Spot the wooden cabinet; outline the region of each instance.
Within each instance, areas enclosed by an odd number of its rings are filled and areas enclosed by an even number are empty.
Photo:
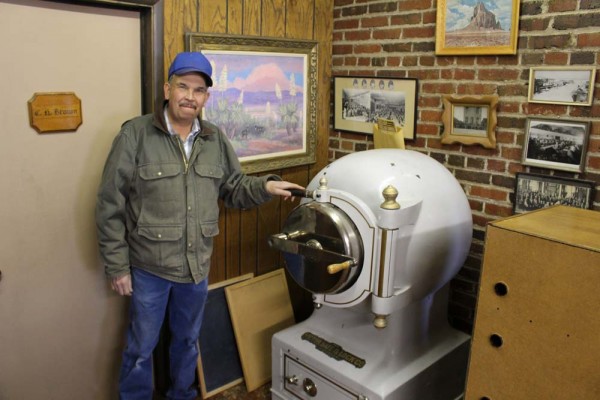
[[[469,365],[465,400],[574,399],[600,399],[600,212],[562,206],[557,206],[499,220],[488,225]]]

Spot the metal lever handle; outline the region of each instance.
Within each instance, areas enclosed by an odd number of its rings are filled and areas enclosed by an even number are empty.
[[[298,377],[295,375],[291,376],[286,376],[285,379],[287,383],[293,385],[297,385],[298,383]]]
[[[350,268],[355,263],[351,260],[349,260],[341,263],[331,264],[327,267],[327,270],[329,274],[334,274],[343,270]]]
[[[288,191],[295,197],[301,197],[312,198],[313,196],[313,191],[306,190],[300,189],[289,189]]]

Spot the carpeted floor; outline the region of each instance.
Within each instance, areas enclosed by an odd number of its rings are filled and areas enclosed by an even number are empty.
[[[246,390],[245,384],[242,383],[212,396],[207,399],[212,400],[270,400],[271,396],[270,392],[271,382],[249,393]],[[158,393],[154,393],[153,400],[168,400],[165,396]],[[202,400],[202,396],[198,396],[196,400]]]
[[[211,400],[262,400],[271,399],[270,391],[271,383],[269,383],[249,393],[246,390],[244,383],[241,384],[220,393],[209,398]]]

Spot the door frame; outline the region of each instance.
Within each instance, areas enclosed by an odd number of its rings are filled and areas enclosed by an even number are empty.
[[[141,84],[142,114],[149,113],[162,105],[162,94],[164,81],[163,36],[164,1],[158,0],[48,0],[56,3],[75,4],[125,10],[136,11],[140,13],[140,36]]]

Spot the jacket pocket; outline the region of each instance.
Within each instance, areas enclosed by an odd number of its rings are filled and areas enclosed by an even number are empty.
[[[184,189],[184,181],[183,177],[182,166],[176,163],[158,163],[156,164],[148,164],[140,166],[138,170],[139,176],[139,186],[140,194],[139,199],[141,206],[139,219],[139,223],[146,226],[155,225],[165,225],[181,221],[183,217]]]
[[[219,228],[218,223],[202,223],[201,226],[202,235],[205,237],[214,237],[218,235],[219,233]]]
[[[203,164],[194,164],[194,191],[200,223],[214,223],[218,221],[219,207],[218,203],[220,186],[224,173],[223,169],[217,165]],[[203,232],[204,235],[204,227]]]
[[[183,227],[180,225],[141,225],[137,227],[138,245],[140,246],[136,246],[137,256],[144,265],[163,267],[180,267],[182,264],[182,258],[184,253],[182,241],[183,235]]]

